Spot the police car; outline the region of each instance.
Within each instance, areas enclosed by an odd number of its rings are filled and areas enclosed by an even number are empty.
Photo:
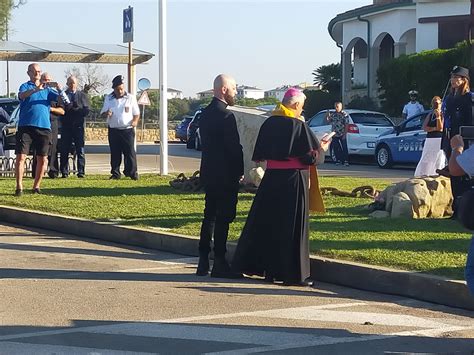
[[[375,160],[380,168],[389,168],[395,163],[416,163],[420,160],[426,135],[422,128],[423,122],[427,115],[431,113],[430,109],[405,120],[390,131],[384,133],[379,136],[376,142],[375,155]]]

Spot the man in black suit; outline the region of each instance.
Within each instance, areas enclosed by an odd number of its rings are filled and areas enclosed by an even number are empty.
[[[243,154],[234,114],[228,110],[226,106],[235,104],[236,88],[236,81],[228,75],[221,74],[215,78],[213,87],[214,97],[210,104],[203,110],[200,120],[200,130],[202,153],[200,172],[200,178],[205,190],[205,203],[204,218],[202,222],[199,245],[199,262],[196,273],[200,276],[206,276],[209,271],[209,256],[211,239],[214,238],[214,263],[211,274],[212,277],[236,278],[242,276],[232,272],[225,258],[229,224],[235,219],[238,194],[239,183],[243,175]]]
[[[90,106],[88,96],[77,88],[77,78],[71,75],[67,80],[67,84],[68,88],[65,93],[69,96],[70,104],[65,106],[65,114],[62,119],[61,145],[60,164],[61,173],[63,178],[67,178],[69,174],[69,164],[68,160],[73,141],[77,158],[77,177],[82,179],[85,175],[85,155],[84,151],[85,139],[85,117],[89,114]]]

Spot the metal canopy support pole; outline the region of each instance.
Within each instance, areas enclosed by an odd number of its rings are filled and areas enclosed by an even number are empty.
[[[159,20],[160,42],[159,46],[160,50],[160,126],[160,175],[168,175],[168,119],[167,96],[167,54],[166,31],[166,0],[160,0],[159,3],[160,6],[159,11]]]

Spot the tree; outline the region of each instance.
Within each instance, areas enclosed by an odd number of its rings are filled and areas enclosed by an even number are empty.
[[[341,67],[339,63],[334,64],[324,65],[319,67],[311,73],[314,77],[314,84],[320,86],[322,90],[326,91],[334,95],[340,95],[341,89]]]
[[[8,34],[9,30],[8,25],[10,18],[11,14],[11,10],[15,9],[22,5],[24,5],[28,2],[25,0],[2,0],[0,3],[0,40],[8,40]]]
[[[74,66],[71,68],[64,71],[67,78],[72,75],[76,77],[78,82],[78,87],[88,93],[102,94],[110,85],[111,81],[110,77],[104,73],[101,67],[95,64],[85,63],[81,68]]]

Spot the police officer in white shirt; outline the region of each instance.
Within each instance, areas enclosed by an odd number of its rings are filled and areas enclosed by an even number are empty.
[[[404,107],[402,113],[402,117],[404,120],[424,111],[424,106],[417,101],[418,96],[418,92],[415,90],[411,90],[410,92],[409,90],[410,101]]]
[[[101,111],[101,117],[107,118],[108,128],[108,137],[111,155],[111,175],[110,179],[120,179],[121,175],[120,171],[120,167],[122,160],[122,153],[124,158],[124,175],[138,181],[137,163],[135,147],[135,128],[138,123],[140,113],[138,104],[135,96],[126,92],[124,86],[123,76],[119,75],[113,79],[112,84],[113,92],[105,97],[103,107]]]

